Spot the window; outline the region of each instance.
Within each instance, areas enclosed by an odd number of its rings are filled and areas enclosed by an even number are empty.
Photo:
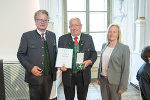
[[[110,21],[108,20],[110,19],[109,12],[109,3],[111,2],[107,2],[110,0],[64,0],[64,19],[65,17],[64,21],[66,22],[64,26],[66,30],[65,29],[65,33],[69,32],[68,23],[70,19],[76,17],[80,18],[81,22],[83,26],[82,28],[82,32],[85,33],[90,34],[93,38],[93,39],[95,46],[96,50],[99,51],[101,50],[102,45],[106,40],[106,34],[107,26],[108,26]]]

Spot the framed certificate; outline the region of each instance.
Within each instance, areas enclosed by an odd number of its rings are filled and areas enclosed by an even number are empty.
[[[67,68],[70,68],[71,70],[72,66],[72,59],[73,53],[73,49],[63,48],[58,48],[57,56],[56,61],[56,65],[54,66],[58,68],[64,66]]]

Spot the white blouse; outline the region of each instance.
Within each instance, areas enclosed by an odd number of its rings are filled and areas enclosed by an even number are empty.
[[[102,70],[101,75],[103,76],[107,76],[107,71],[110,57],[112,52],[114,48],[111,48],[107,46],[107,47],[103,53],[102,56]]]

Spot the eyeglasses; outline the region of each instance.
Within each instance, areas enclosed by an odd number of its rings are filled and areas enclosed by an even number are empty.
[[[80,25],[74,24],[76,25],[70,25],[70,27],[78,27],[82,25]]]
[[[49,19],[35,19],[39,22],[41,22],[48,23],[49,21]]]

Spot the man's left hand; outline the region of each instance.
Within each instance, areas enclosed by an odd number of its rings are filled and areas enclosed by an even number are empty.
[[[123,94],[125,92],[121,90],[120,91],[119,89],[118,94]]]
[[[85,68],[89,66],[91,63],[92,65],[92,61],[91,60],[87,60],[82,63],[82,65],[83,63]]]

